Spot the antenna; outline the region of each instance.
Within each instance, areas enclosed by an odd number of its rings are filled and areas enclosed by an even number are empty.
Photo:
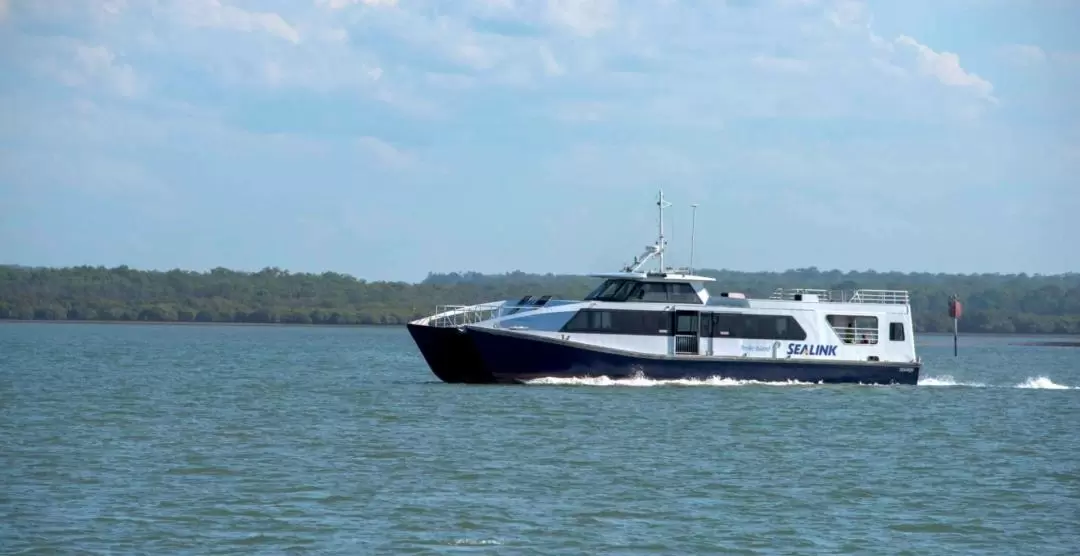
[[[694,246],[696,221],[696,211],[699,204],[695,203],[691,204],[692,210],[691,238],[690,241],[690,253],[689,268],[688,272],[692,274],[693,272]]]
[[[671,206],[671,203],[665,201],[664,198],[662,189],[660,189],[657,204],[659,211],[659,235],[658,242],[660,261],[660,271],[665,272],[664,254],[665,248],[663,217],[664,208]]]

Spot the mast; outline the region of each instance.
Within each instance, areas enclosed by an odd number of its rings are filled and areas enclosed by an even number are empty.
[[[656,243],[645,247],[645,252],[641,255],[634,258],[633,262],[623,267],[623,272],[637,272],[651,259],[655,256],[659,255],[660,259],[660,272],[665,271],[664,254],[666,241],[664,235],[664,223],[663,216],[664,208],[671,206],[672,204],[664,199],[663,192],[661,188],[656,204],[659,210],[659,231]]]
[[[699,204],[695,203],[691,205],[692,209],[691,238],[690,243],[690,247],[689,268],[688,270],[692,275],[693,271],[694,245],[696,221],[696,211]]]
[[[659,211],[659,235],[657,245],[659,249],[660,265],[660,273],[665,271],[664,253],[665,249],[663,212],[666,207],[671,205],[671,203],[665,202],[663,194],[663,190],[660,188],[657,204]]]

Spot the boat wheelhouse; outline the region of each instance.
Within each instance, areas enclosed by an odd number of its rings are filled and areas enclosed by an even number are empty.
[[[588,377],[674,379],[722,379],[827,383],[916,384],[921,364],[916,354],[908,292],[889,290],[832,291],[805,289],[778,289],[767,299],[750,298],[738,292],[710,292],[711,277],[695,275],[688,269],[664,268],[662,221],[664,201],[660,193],[661,231],[659,240],[620,272],[592,274],[602,282],[581,300],[552,300],[549,296],[442,309],[434,315],[409,323],[409,330],[433,372],[445,382],[518,382],[547,377]],[[659,255],[660,269],[650,272],[641,270],[646,261]]]

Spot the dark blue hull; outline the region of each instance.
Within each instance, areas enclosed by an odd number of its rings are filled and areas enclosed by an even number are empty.
[[[797,381],[810,383],[917,384],[920,369],[918,364],[854,363],[849,362],[773,360],[684,356],[644,356],[600,348],[583,347],[543,338],[528,338],[509,332],[468,328],[467,333],[486,369],[496,382],[518,382],[543,377],[606,377],[614,379],[636,377],[658,380],[721,378],[767,382]]]
[[[431,370],[441,380],[448,383],[482,384],[495,382],[495,378],[487,372],[469,336],[463,331],[454,327],[439,327],[410,324],[406,327]]]

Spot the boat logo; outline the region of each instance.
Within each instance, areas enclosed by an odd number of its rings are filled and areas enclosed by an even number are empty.
[[[806,344],[792,343],[788,345],[787,356],[797,355],[826,356],[836,356],[838,345]]]

